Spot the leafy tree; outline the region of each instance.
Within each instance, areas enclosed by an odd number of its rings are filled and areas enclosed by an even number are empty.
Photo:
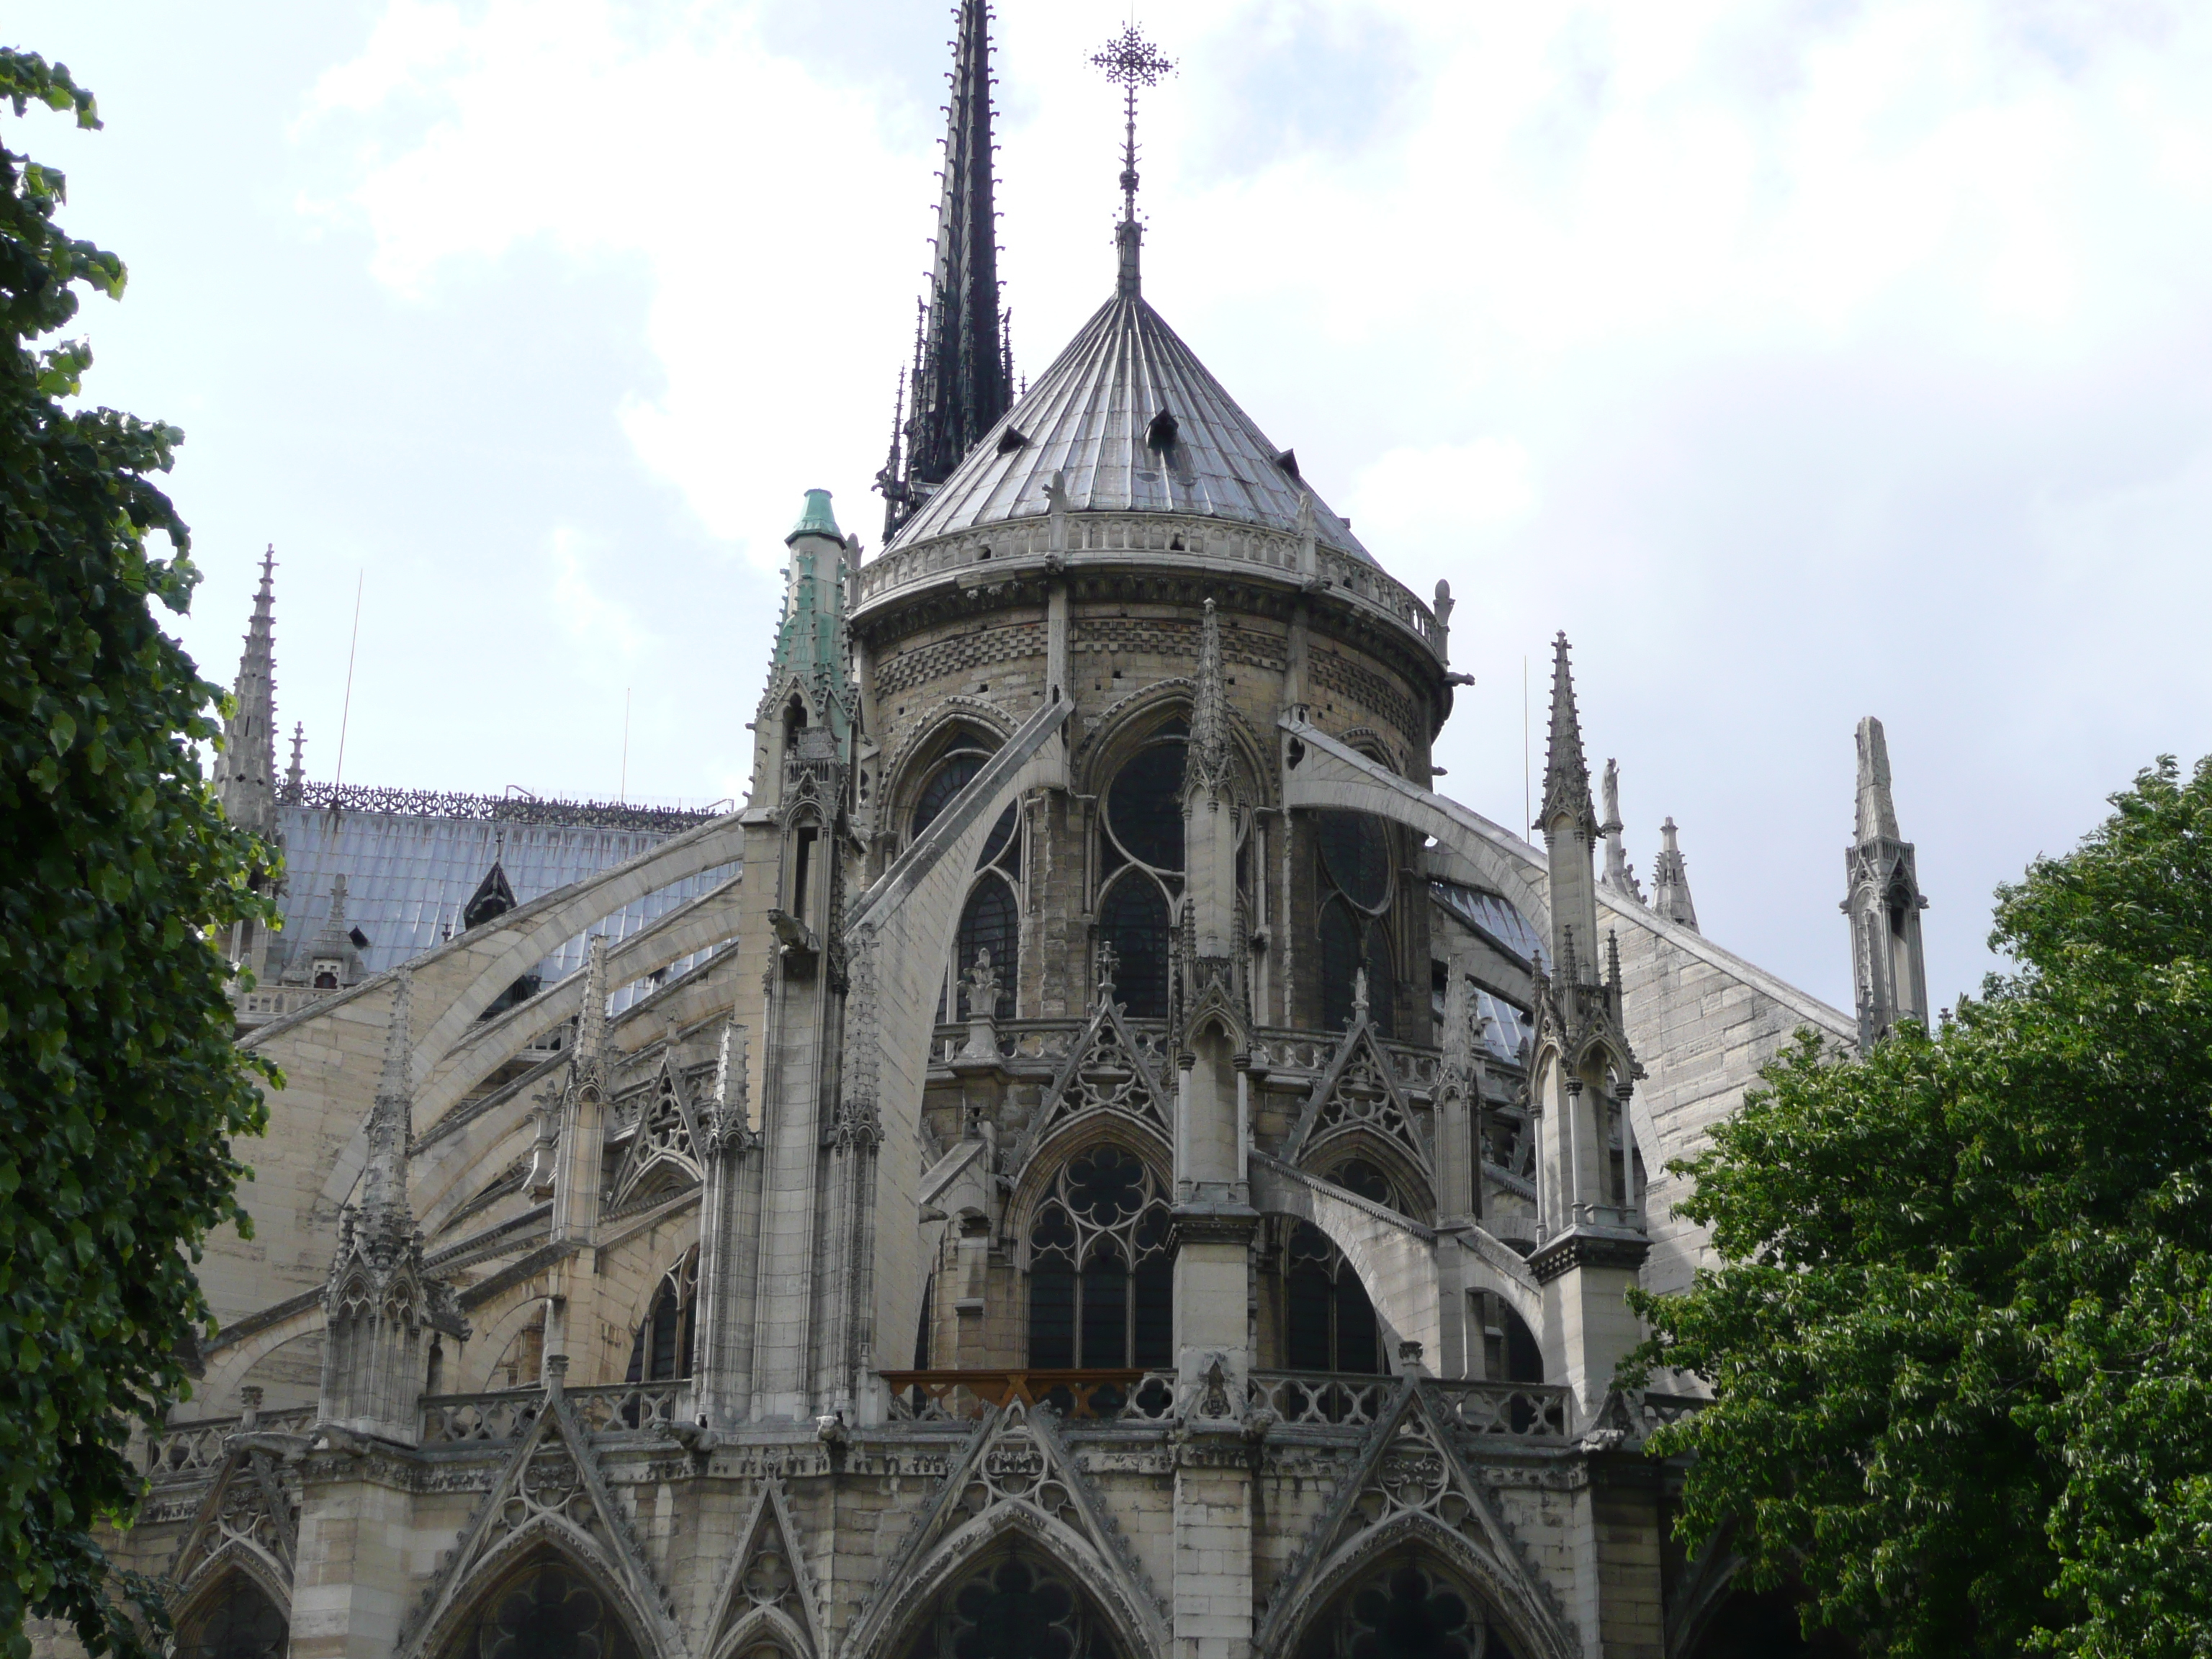
[[[196,580],[184,524],[149,476],[169,469],[179,432],[107,410],[70,408],[91,356],[81,343],[33,345],[72,319],[80,283],[119,298],[126,273],[117,257],[64,234],[52,219],[64,188],[58,172],[2,148],[0,151],[0,1635],[21,1655],[26,1615],[64,1619],[95,1654],[139,1641],[123,1603],[146,1601],[143,1582],[112,1572],[93,1530],[129,1520],[143,1486],[125,1454],[131,1419],[163,1411],[187,1391],[184,1356],[210,1321],[190,1263],[210,1227],[246,1219],[232,1195],[242,1171],[229,1141],[264,1123],[252,1064],[235,1048],[212,927],[269,910],[250,884],[264,854],[222,817],[197,759],[222,694],[156,623],[150,601],[182,613]],[[36,55],[0,49],[0,94],[20,118],[34,102],[99,125],[92,96]],[[148,546],[154,532],[167,537],[169,557]]]
[[[1655,1450],[1690,1453],[1683,1530],[1697,1541],[1723,1533],[1759,1585],[1801,1584],[1808,1620],[1851,1634],[1869,1654],[2200,1655],[2212,1651],[2212,758],[2185,781],[2167,758],[2111,800],[2115,814],[2066,857],[2040,860],[1999,894],[1992,944],[2017,964],[1932,1033],[1910,1026],[1861,1060],[1828,1052],[1805,1033],[1702,1156],[1675,1167],[1696,1181],[1683,1212],[1708,1225],[1723,1264],[1680,1297],[1636,1297],[1654,1333],[1628,1367],[1676,1366],[1708,1379],[1715,1403],[1657,1437]]]

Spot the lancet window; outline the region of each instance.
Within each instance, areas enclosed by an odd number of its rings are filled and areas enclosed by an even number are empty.
[[[964,902],[939,1002],[939,1022],[975,1016],[965,982],[985,951],[999,990],[991,1016],[1010,1019],[1017,1015],[1024,841],[1018,804],[1010,801],[1000,813],[977,859],[976,874]],[[910,825],[910,838],[918,838],[943,810],[979,774],[989,754],[972,738],[956,736],[917,796]]]
[[[1395,1037],[1395,981],[1392,942],[1387,920],[1396,893],[1390,832],[1382,821],[1365,813],[1326,810],[1315,814],[1322,1024],[1327,1030],[1340,1030],[1354,1018],[1359,971],[1366,971],[1369,1015],[1382,1035]]]
[[[690,1376],[698,1276],[696,1250],[690,1252],[663,1278],[635,1335],[625,1378],[629,1382],[653,1382],[684,1378]]]
[[[1168,1015],[1173,928],[1183,893],[1185,854],[1181,794],[1188,743],[1188,723],[1180,717],[1164,722],[1122,766],[1104,791],[1099,843],[1099,866],[1103,884],[1097,912],[1100,937],[1116,953],[1116,996],[1133,1018],[1164,1018]]]
[[[557,1557],[541,1556],[505,1580],[481,1605],[447,1650],[443,1659],[638,1659],[638,1648],[606,1597],[595,1585]]]
[[[1141,1158],[1109,1143],[1078,1155],[1061,1170],[1032,1217],[1029,1235],[1029,1364],[1036,1370],[1161,1367],[1172,1362],[1173,1273],[1170,1222],[1164,1184]]]
[[[1376,1316],[1356,1270],[1331,1240],[1311,1224],[1301,1221],[1293,1225],[1283,1248],[1285,1362],[1292,1370],[1374,1374],[1382,1370],[1382,1349]],[[1366,1161],[1354,1158],[1330,1171],[1328,1177],[1350,1192],[1401,1212],[1406,1207],[1387,1176]]]
[[[250,1577],[234,1570],[228,1573],[212,1594],[202,1599],[179,1626],[174,1649],[175,1659],[283,1659],[289,1648],[289,1625],[283,1613]]]
[[[942,1599],[907,1650],[905,1659],[1117,1659],[1115,1644],[1086,1601],[1056,1567],[1019,1553],[996,1556]]]

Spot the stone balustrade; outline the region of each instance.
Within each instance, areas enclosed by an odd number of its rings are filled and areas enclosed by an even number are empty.
[[[1176,1372],[1134,1369],[1044,1370],[887,1370],[880,1373],[890,1395],[890,1420],[902,1423],[968,1422],[980,1417],[988,1407],[1016,1403],[1049,1407],[1063,1419],[1085,1422],[1158,1423],[1174,1415]]]
[[[1378,613],[1420,640],[1441,663],[1447,659],[1447,635],[1430,606],[1376,566],[1339,550],[1260,526],[1196,515],[1103,512],[1073,514],[1066,517],[1065,560],[1072,569],[1090,562],[1126,562],[1127,554],[1158,554],[1189,561],[1255,567],[1291,582],[1312,581],[1365,610]],[[955,574],[994,574],[1008,567],[1041,566],[1051,550],[1051,520],[1041,515],[1022,517],[886,551],[860,568],[854,605],[856,612],[903,589]]]
[[[544,1407],[544,1389],[531,1388],[471,1395],[428,1396],[422,1401],[423,1447],[509,1442],[525,1434]],[[581,1428],[592,1437],[642,1433],[664,1435],[677,1420],[689,1381],[675,1381],[563,1389],[563,1397]]]
[[[249,1427],[241,1416],[179,1421],[154,1431],[144,1437],[139,1450],[139,1465],[145,1476],[155,1480],[188,1478],[210,1474],[220,1467],[228,1454],[229,1439]],[[311,1425],[316,1414],[313,1407],[301,1407],[256,1413],[251,1430],[266,1433],[301,1433]]]

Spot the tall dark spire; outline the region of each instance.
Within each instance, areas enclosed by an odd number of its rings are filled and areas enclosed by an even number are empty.
[[[1136,216],[1135,199],[1139,180],[1137,167],[1136,102],[1138,89],[1152,86],[1176,67],[1131,23],[1091,58],[1093,64],[1103,70],[1109,81],[1123,87],[1125,94],[1125,143],[1120,183],[1124,198],[1124,213],[1115,232],[1117,252],[1117,296],[1127,299],[1140,296],[1140,253],[1142,230]]]
[[[1847,895],[1842,907],[1850,919],[1855,986],[1863,1051],[1890,1035],[1900,1020],[1930,1021],[1920,914],[1929,902],[1918,889],[1914,845],[1900,839],[1886,740],[1881,720],[1869,716],[1857,726],[1856,810],[1854,843],[1846,850]]]
[[[1002,315],[996,261],[989,20],[986,0],[959,0],[933,269],[910,383],[910,406],[891,458],[876,482],[886,499],[885,536],[888,540],[1011,405],[1012,393],[1010,350]]]
[[[276,831],[275,762],[273,632],[273,544],[264,556],[254,605],[234,690],[234,709],[225,723],[223,750],[217,764],[218,797],[230,821],[270,841]]]

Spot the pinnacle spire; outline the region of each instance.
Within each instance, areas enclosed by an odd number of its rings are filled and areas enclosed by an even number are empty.
[[[876,483],[886,500],[884,537],[886,543],[1011,405],[1012,377],[996,264],[990,17],[986,0],[959,0],[933,266],[911,384],[911,405],[905,423],[903,465],[889,464]]]
[[[1686,863],[1677,844],[1677,827],[1670,816],[1662,823],[1662,848],[1654,865],[1652,907],[1662,915],[1694,932],[1699,928],[1687,878]]]
[[[1876,717],[1863,717],[1856,727],[1857,771],[1856,838],[1863,843],[1881,836],[1897,840],[1899,836],[1892,790],[1891,774],[1883,726]]]
[[[1563,631],[1556,636],[1549,742],[1540,823],[1548,827],[1563,812],[1571,818],[1571,830],[1587,839],[1595,839],[1598,827],[1590,797],[1589,769],[1584,755],[1572,684],[1568,641]]]
[[[1224,679],[1220,618],[1213,599],[1205,599],[1185,785],[1190,793],[1210,790],[1217,794],[1227,787],[1230,774],[1230,753],[1227,708]]]
[[[218,798],[230,821],[266,839],[273,838],[276,830],[273,640],[273,544],[266,550],[234,690],[234,708],[226,721],[219,763]]]
[[[371,1112],[368,1161],[363,1174],[360,1209],[365,1227],[371,1231],[405,1231],[413,1224],[408,1194],[407,1155],[411,1133],[412,1077],[411,969],[404,964],[397,969],[382,1070]]]
[[[1623,830],[1619,805],[1619,777],[1616,760],[1608,757],[1602,777],[1604,819],[1599,827],[1606,841],[1606,867],[1601,884],[1627,896],[1642,900],[1642,890],[1626,857],[1622,835]]]
[[[1863,1051],[1888,1036],[1903,1018],[1928,1024],[1929,1017],[1920,914],[1928,902],[1918,887],[1915,848],[1901,837],[1894,804],[1885,733],[1880,720],[1869,715],[1856,728],[1856,806],[1854,844],[1846,849],[1847,890],[1843,907],[1851,921],[1853,973]]]

